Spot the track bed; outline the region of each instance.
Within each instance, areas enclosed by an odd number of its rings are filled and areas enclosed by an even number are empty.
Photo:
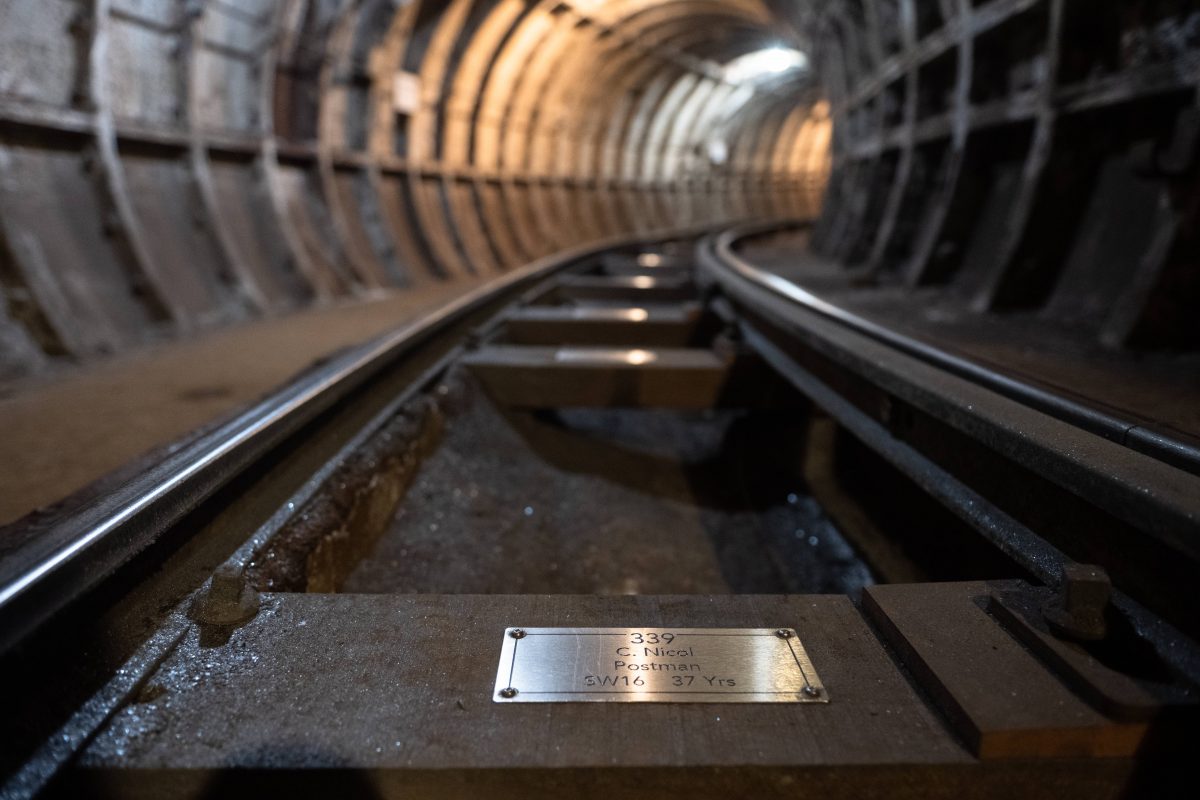
[[[711,244],[680,240],[593,252],[529,268],[415,328],[372,343],[311,372],[269,404],[181,446],[146,475],[92,493],[130,499],[114,520],[92,505],[26,532],[26,559],[42,565],[28,587],[64,586],[73,595],[16,591],[28,613],[4,663],[4,685],[69,686],[16,696],[7,729],[13,794],[109,791],[124,796],[256,794],[266,779],[298,796],[350,792],[427,797],[525,797],[540,787],[587,798],[649,788],[693,797],[793,797],[811,788],[829,797],[1118,796],[1128,788],[1168,791],[1195,718],[1191,524],[1196,476],[938,366],[800,302],[749,266],[723,263]],[[785,701],[718,697],[692,702],[541,701],[525,706],[523,696],[581,693],[532,690],[515,654],[528,635],[579,639],[556,658],[576,668],[589,657],[582,637],[635,636],[762,637],[791,654],[806,689],[771,691]],[[76,547],[48,563],[32,559],[74,526],[142,545],[134,555]],[[181,475],[217,481],[208,491],[165,493],[177,506],[146,500]],[[697,645],[648,652],[687,673]],[[106,643],[73,668],[66,657],[80,640]],[[1095,642],[1078,632],[1092,608],[1105,623]],[[92,568],[92,591],[68,579],[75,564]],[[599,667],[630,670],[627,643]],[[761,676],[781,671],[726,644]]]

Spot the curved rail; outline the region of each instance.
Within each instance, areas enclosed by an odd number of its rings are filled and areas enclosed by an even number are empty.
[[[743,331],[748,342],[807,396],[887,461],[1038,579],[1052,586],[1059,584],[1063,565],[1073,562],[1069,547],[1051,530],[1034,530],[892,429],[884,413],[863,409],[779,346],[753,319],[765,314],[764,323],[787,341],[811,344],[811,353],[874,385],[886,397],[904,398],[925,414],[962,433],[1019,468],[1083,499],[1120,525],[1128,525],[1181,560],[1200,560],[1200,498],[1196,450],[1185,442],[1167,451],[1135,446],[1128,434],[1136,425],[904,335],[845,310],[784,279],[756,267],[734,252],[735,243],[749,236],[800,224],[778,221],[733,228],[703,241],[698,255],[705,272],[738,307],[750,312]],[[1184,674],[1200,674],[1200,648],[1162,615],[1165,600],[1144,595],[1177,596],[1191,587],[1175,584],[1157,589],[1142,580],[1136,596],[1117,589],[1112,600],[1164,660]],[[1119,588],[1126,576],[1119,536],[1110,545],[1108,568]],[[916,362],[935,371],[914,375]],[[1098,530],[1092,533],[1107,542],[1108,531]]]
[[[678,237],[695,237],[708,228],[661,232],[632,238],[622,237],[565,251],[500,277],[427,316],[338,357],[308,373],[227,422],[188,443],[94,503],[67,513],[49,528],[28,539],[0,558],[0,652],[9,648],[46,619],[97,584],[150,545],[206,499],[324,411],[357,392],[398,359],[470,313],[501,297],[510,295],[553,272],[607,250]]]
[[[1194,474],[1200,474],[1200,448],[1197,444],[1144,428],[1139,422],[1076,400],[937,347],[874,322],[827,301],[788,280],[756,268],[735,252],[736,242],[753,236],[788,227],[801,227],[803,223],[774,221],[732,228],[718,235],[713,245],[714,254],[738,275],[806,309],[838,322],[860,333],[905,353],[1061,420]]]

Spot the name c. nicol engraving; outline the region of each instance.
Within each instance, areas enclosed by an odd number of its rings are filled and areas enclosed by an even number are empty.
[[[616,655],[624,658],[640,656],[646,658],[662,658],[673,657],[678,658],[695,657],[695,647],[673,649],[658,647],[643,646],[640,653],[627,646],[616,647]],[[696,663],[627,662],[623,660],[614,660],[614,669],[653,671],[700,671],[700,665]]]

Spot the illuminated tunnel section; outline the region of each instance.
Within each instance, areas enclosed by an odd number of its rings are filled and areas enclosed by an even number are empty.
[[[0,0],[0,378],[19,378],[47,367],[250,319],[470,277],[479,280],[560,250],[623,235],[779,217],[817,220],[811,235],[787,251],[840,265],[856,286],[896,286],[917,309],[941,303],[950,315],[1028,316],[1103,348],[1195,352],[1200,343],[1197,149],[1200,131],[1200,0],[103,0]]]
[[[0,374],[5,378],[245,320],[468,276],[486,277],[569,247],[618,236],[755,218],[816,216],[826,178],[831,125],[793,4],[740,0],[412,0],[0,0]]]

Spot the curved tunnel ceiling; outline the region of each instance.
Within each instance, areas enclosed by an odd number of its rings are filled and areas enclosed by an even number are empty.
[[[172,0],[0,0],[0,378],[28,376],[46,367],[255,317],[464,277],[483,278],[564,248],[619,235],[767,217],[817,218],[810,245],[820,257],[848,265],[868,281],[943,290],[969,312],[1033,311],[1078,329],[1105,347],[1193,348],[1199,343],[1196,166],[1200,126],[1200,2],[1193,0]],[[749,54],[780,46],[804,52],[809,68],[731,82],[724,67]]]
[[[807,70],[730,83],[722,65],[766,47],[807,48],[789,2],[781,10],[759,0],[237,0],[0,0],[0,373],[19,376],[61,359],[87,357],[301,306],[463,276],[487,276],[571,246],[608,237],[756,217],[812,217],[818,209],[828,163],[829,121]]]

